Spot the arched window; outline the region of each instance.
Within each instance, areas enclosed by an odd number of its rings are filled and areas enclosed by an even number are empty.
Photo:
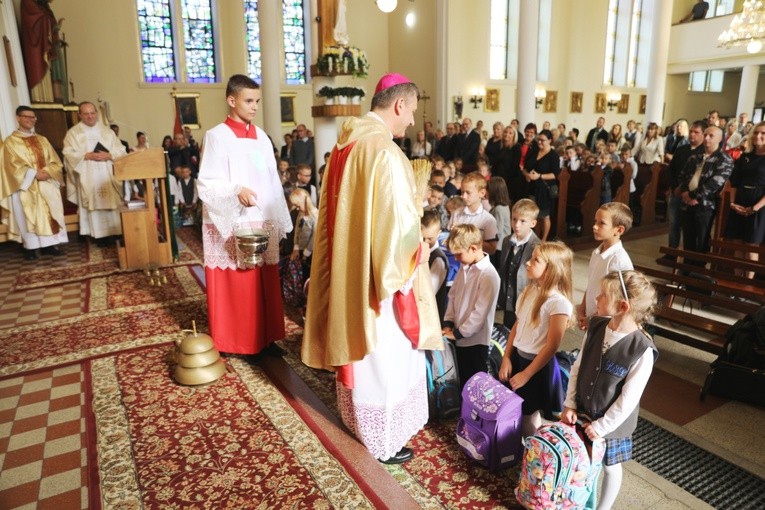
[[[247,37],[248,70],[250,78],[261,81],[261,69],[260,32],[258,16],[258,0],[244,0],[246,32]]]
[[[213,0],[136,0],[138,16],[144,75],[144,81],[152,83],[160,83],[184,81],[192,83],[210,83],[218,80],[217,71],[214,30],[214,7]],[[183,45],[176,44],[176,33],[182,32]],[[178,62],[185,62],[185,68],[179,69]],[[175,13],[181,13],[178,18]],[[175,24],[180,20],[180,25]]]
[[[306,32],[303,0],[283,0],[283,29],[284,51],[284,63],[285,79],[287,84],[306,84]]]

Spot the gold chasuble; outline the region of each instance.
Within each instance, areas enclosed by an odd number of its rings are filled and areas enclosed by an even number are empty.
[[[413,288],[420,325],[418,349],[442,349],[440,322],[430,280],[426,253],[422,264],[414,267],[421,240],[420,216],[413,172],[410,162],[392,139],[389,129],[372,115],[346,121],[326,170],[316,231],[308,298],[307,315],[302,350],[302,359],[308,366],[330,370],[362,360],[376,348],[378,340],[375,320],[380,314],[380,303],[404,287],[414,275]],[[332,163],[342,158],[333,157],[345,149],[349,149],[342,168],[333,168]]]
[[[1,152],[0,165],[3,174],[1,179],[0,198],[8,207],[8,211],[3,211],[3,222],[8,224],[11,239],[19,241],[21,235],[17,224],[10,212],[10,195],[20,191],[19,197],[26,221],[26,230],[38,236],[49,236],[57,234],[64,228],[64,216],[60,187],[63,183],[62,164],[54,149],[45,137],[38,135],[25,135],[16,130],[12,135],[7,138]],[[48,180],[40,181],[34,178],[27,188],[23,190],[24,183],[30,170],[38,171],[43,170],[51,176]]]

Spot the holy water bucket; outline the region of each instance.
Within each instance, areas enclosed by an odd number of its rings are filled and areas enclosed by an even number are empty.
[[[260,221],[253,221],[245,216],[240,216],[234,230],[235,243],[236,247],[237,266],[241,269],[249,269],[262,266],[265,262],[265,253],[268,248],[270,235],[272,234],[273,226],[271,222],[266,220]]]

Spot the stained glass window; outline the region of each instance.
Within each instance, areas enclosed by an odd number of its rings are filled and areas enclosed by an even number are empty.
[[[216,72],[212,9],[211,0],[181,0],[181,14],[183,25],[187,82],[194,83],[210,83],[216,81]]]
[[[305,63],[306,59],[305,44],[305,24],[303,0],[283,0],[283,21],[285,70],[286,84],[306,84],[306,67]]]
[[[249,77],[258,81],[261,81],[261,62],[260,41],[258,11],[258,0],[244,0],[246,30],[247,40],[248,64]]]
[[[170,7],[170,0],[137,0],[137,7],[145,82],[159,83],[176,81],[175,56],[174,58],[172,23]]]
[[[647,83],[648,69],[648,57],[654,13],[655,0],[609,0],[606,48],[603,82],[607,85],[635,87],[645,87]]]

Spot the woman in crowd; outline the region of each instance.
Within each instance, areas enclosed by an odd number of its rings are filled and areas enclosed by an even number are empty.
[[[608,141],[616,143],[616,147],[617,151],[620,151],[622,146],[625,141],[624,137],[622,133],[622,126],[619,124],[614,124],[609,132],[609,136]]]
[[[503,133],[504,127],[501,122],[495,122],[493,125],[493,136],[487,141],[485,149],[485,154],[492,168],[495,166],[498,155],[503,145]]]
[[[419,130],[416,135],[416,140],[412,146],[411,151],[411,158],[414,159],[429,158],[431,154],[432,150],[431,144],[426,141],[425,134],[424,130]]]
[[[168,151],[172,148],[173,144],[173,138],[169,135],[165,135],[162,142],[162,147],[164,151]]]
[[[648,123],[648,126],[645,135],[641,141],[637,161],[641,164],[652,164],[658,162],[662,162],[664,151],[664,142],[661,136],[659,136],[659,126],[654,122]]]
[[[520,170],[520,144],[517,144],[517,133],[513,127],[509,126],[503,129],[502,140],[502,146],[497,156],[496,161],[493,167],[493,175],[500,177],[505,181],[512,204],[528,195],[526,181]]]
[[[137,145],[131,149],[131,152],[138,152],[143,151],[149,148],[148,141],[146,136],[144,132],[139,131],[136,135],[137,141]]]
[[[738,125],[736,121],[732,120],[726,125],[726,137],[725,150],[729,150],[737,148],[741,144],[742,140],[742,135],[738,131]]]
[[[532,160],[527,155],[526,164],[523,172],[527,181],[533,183],[532,193],[540,211],[538,217],[541,222],[542,233],[539,239],[546,241],[551,229],[551,215],[556,205],[558,192],[557,177],[560,172],[559,156],[551,147],[552,133],[548,130],[542,130],[537,137],[538,150]]]
[[[754,127],[751,138],[752,150],[742,155],[737,161],[730,179],[731,189],[731,212],[728,216],[724,237],[731,239],[737,239],[755,245],[761,245],[765,240],[765,122],[761,122]],[[758,260],[758,253],[749,253],[748,257],[752,260]],[[754,277],[750,272],[749,278]]]

